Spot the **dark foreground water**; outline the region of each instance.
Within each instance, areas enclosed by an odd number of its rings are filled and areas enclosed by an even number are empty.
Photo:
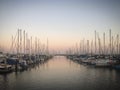
[[[62,56],[57,56],[45,63],[37,66],[26,71],[22,72],[15,73],[15,72],[5,75],[0,75],[0,90],[120,90],[120,71],[118,71],[110,69],[100,68],[96,68],[79,64],[69,60],[66,57]]]

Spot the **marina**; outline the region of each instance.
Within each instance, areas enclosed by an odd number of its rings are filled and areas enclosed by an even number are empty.
[[[0,0],[0,90],[120,90],[120,0]]]
[[[104,90],[108,89],[111,90],[120,89],[119,84],[120,84],[119,80],[120,70],[120,47],[118,47],[120,44],[119,40],[119,36],[117,33],[116,38],[117,36],[116,40],[111,40],[112,34],[110,29],[109,32],[109,40],[105,39],[105,32],[103,42],[105,43],[102,43],[102,41],[99,36],[97,41],[96,32],[95,30],[95,35],[94,46],[92,40],[91,45],[90,47],[88,39],[86,42],[84,40],[80,42],[79,46],[76,44],[74,47],[66,49],[66,53],[59,53],[61,52],[54,53],[50,53],[49,48],[49,42],[47,38],[46,43],[47,44],[43,46],[40,42],[38,38],[33,39],[33,37],[28,37],[28,34],[23,31],[19,28],[17,31],[16,37],[12,36],[12,42],[10,50],[12,52],[8,53],[0,52],[0,88],[3,90],[23,90],[27,89],[32,90],[63,90],[81,90],[79,89],[86,90],[98,90],[102,88]],[[115,41],[117,41],[115,44],[111,43]],[[107,41],[109,41],[107,46],[106,40]]]
[[[47,38],[46,43],[47,44],[43,46],[40,42],[38,38],[33,39],[33,37],[28,37],[28,34],[23,31],[19,28],[17,31],[16,37],[12,36],[12,42],[10,50],[12,52],[8,53],[0,52],[0,88],[3,90],[23,90],[27,89],[32,90],[63,90],[81,90],[79,89],[86,90],[98,90],[102,88],[104,90],[108,89],[111,90],[120,89],[119,84],[120,84],[119,80],[120,70],[120,47],[118,47],[120,44],[119,40],[119,36],[117,33],[116,38],[116,40],[111,40],[112,34],[110,29],[109,32],[109,40],[105,39],[105,32],[103,41],[104,43],[102,43],[102,41],[99,36],[97,41],[96,32],[95,30],[95,35],[94,46],[92,40],[91,45],[90,47],[88,39],[86,42],[84,40],[80,42],[79,46],[76,44],[74,47],[66,49],[66,53],[60,53],[60,51],[55,53],[50,53],[49,48],[49,42]],[[105,44],[106,40],[110,44]],[[115,44],[111,43],[115,41],[117,41]]]

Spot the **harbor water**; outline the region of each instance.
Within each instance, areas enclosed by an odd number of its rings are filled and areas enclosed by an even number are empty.
[[[107,68],[97,68],[86,65],[80,64],[76,62],[74,62],[68,59],[64,56],[54,56],[53,58],[45,62],[38,65],[32,67],[25,71],[18,72],[14,72],[7,74],[0,74],[0,90],[120,90],[120,71],[118,70],[111,69]]]

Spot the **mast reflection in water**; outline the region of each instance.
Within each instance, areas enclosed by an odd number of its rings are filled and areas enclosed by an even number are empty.
[[[55,56],[55,57],[49,60],[43,64],[41,64],[37,66],[26,71],[22,72],[15,73],[15,72],[5,75],[0,75],[0,90],[107,90],[107,89],[111,90],[115,90],[120,89],[120,72],[115,70],[108,69],[102,68],[95,68],[87,66],[81,65],[70,60],[63,56]]]

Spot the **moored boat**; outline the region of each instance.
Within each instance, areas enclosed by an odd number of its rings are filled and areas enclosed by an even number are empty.
[[[8,73],[12,71],[13,70],[12,65],[4,64],[0,64],[0,73]]]
[[[102,59],[98,59],[97,61],[96,59],[95,66],[96,67],[110,67],[111,65],[110,64],[110,60]]]
[[[6,59],[6,55],[5,55],[2,53],[0,53],[0,73],[7,73],[12,71],[13,70],[12,65],[7,64]]]

